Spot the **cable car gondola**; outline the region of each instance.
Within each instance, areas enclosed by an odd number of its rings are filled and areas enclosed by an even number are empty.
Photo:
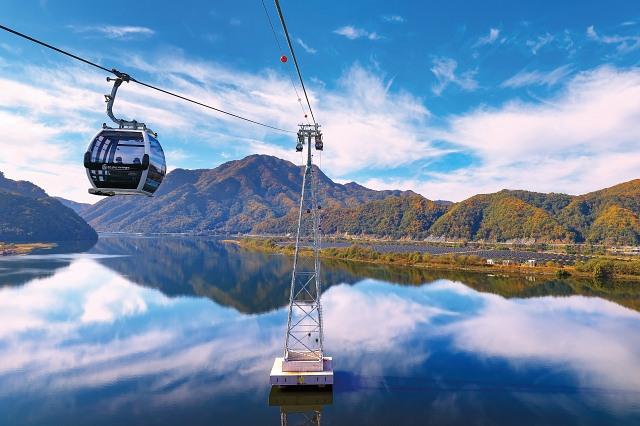
[[[298,133],[298,142],[296,146],[296,152],[302,152],[305,140],[304,142],[304,136],[302,133]]]
[[[84,165],[89,179],[93,187],[89,189],[89,193],[102,196],[125,195],[143,195],[152,197],[160,185],[166,173],[166,163],[163,150],[155,134],[143,123],[118,119],[112,114],[112,108],[117,90],[123,81],[129,82],[129,76],[114,70],[118,77],[114,79],[107,78],[107,82],[113,80],[114,84],[111,95],[105,95],[107,106],[107,114],[119,127],[111,128],[104,124],[101,130],[92,138],[84,157]]]
[[[316,133],[315,140],[315,149],[321,151],[323,150],[323,145],[322,134],[320,133]]]

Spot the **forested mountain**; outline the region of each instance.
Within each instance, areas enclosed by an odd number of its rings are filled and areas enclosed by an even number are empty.
[[[43,189],[32,183],[27,181],[17,181],[8,179],[4,176],[3,172],[0,172],[0,192],[10,192],[29,197],[40,198],[47,197],[48,195]]]
[[[189,170],[177,169],[168,174],[154,198],[140,197],[115,197],[104,199],[82,211],[81,215],[98,231],[109,231],[160,233],[185,232],[197,233],[220,232],[249,232],[257,223],[282,217],[298,208],[301,190],[303,169],[290,162],[266,155],[253,155],[243,159],[228,162],[214,169]],[[354,183],[343,185],[333,182],[319,169],[317,173],[319,191],[326,208],[352,207],[368,202],[403,195],[417,195],[410,191],[375,191]]]
[[[8,179],[0,171],[0,241],[5,243],[14,242],[48,242],[78,240],[97,240],[97,233],[79,216],[71,209],[61,204],[58,200],[48,196],[43,189],[27,181],[15,181]]]
[[[438,218],[447,212],[449,206],[436,203],[418,195],[410,196],[391,197],[384,200],[379,200],[348,208],[332,208],[324,210],[321,217],[322,229],[323,234],[342,234],[391,237],[392,238],[400,238],[410,236],[414,238],[426,238],[429,234],[428,230]],[[284,217],[260,223],[253,228],[252,233],[285,233],[294,232],[297,226],[298,213],[295,211]]]
[[[71,208],[73,210],[77,213],[79,213],[83,210],[91,205],[92,204],[85,203],[81,203],[70,200],[60,197],[52,197],[54,198],[67,207]]]
[[[430,201],[420,196],[393,197],[348,208],[332,208],[322,211],[322,229],[325,235],[340,235],[345,234],[380,237],[422,239],[430,235],[455,240],[502,242],[514,239],[534,239],[539,242],[558,242],[569,243],[578,242],[635,245],[640,244],[640,180],[636,180],[580,196],[552,193],[548,194],[517,190],[504,190],[491,194],[480,194],[458,203],[440,203]],[[261,222],[254,227],[252,233],[279,234],[295,231],[297,215],[293,212],[286,216]]]
[[[466,240],[504,241],[516,238],[532,238],[543,241],[557,241],[568,242],[575,241],[575,235],[564,226],[555,218],[571,201],[573,197],[563,194],[545,194],[518,190],[518,191],[503,190],[497,193],[477,195],[452,206],[449,212],[438,219],[430,230],[432,234],[449,238]]]
[[[435,204],[419,196],[400,199],[392,198],[362,205],[352,209],[338,209],[324,212],[323,231],[329,234],[340,234],[345,233],[397,238],[405,237],[418,238],[430,235],[456,240],[502,242],[513,239],[534,239],[539,242],[550,242],[636,245],[640,244],[640,180],[635,180],[609,188],[579,196],[552,193],[548,194],[517,190],[504,190],[491,194],[480,194],[458,203],[447,205]],[[255,231],[283,230],[282,220],[264,223],[256,226]]]
[[[480,194],[458,203],[431,201],[410,191],[375,191],[354,183],[338,185],[317,169],[319,202],[322,206],[322,230],[325,235],[356,235],[382,237],[423,239],[431,235],[456,240],[503,242],[512,239],[534,239],[539,242],[579,242],[635,245],[640,244],[640,179],[580,196],[554,193],[547,194],[520,190],[504,190],[491,194]],[[302,168],[284,160],[264,155],[253,155],[243,159],[226,163],[214,169],[190,170],[177,169],[169,173],[154,198],[138,197],[115,197],[104,199],[82,211],[81,215],[97,230],[152,233],[182,232],[193,233],[232,233],[285,234],[295,231],[302,179]]]

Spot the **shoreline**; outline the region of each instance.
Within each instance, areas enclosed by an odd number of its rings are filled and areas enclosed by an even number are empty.
[[[593,273],[577,271],[573,266],[539,266],[478,264],[470,265],[456,265],[425,261],[412,261],[404,258],[403,254],[397,254],[398,260],[386,260],[390,257],[393,258],[394,253],[384,258],[373,259],[361,257],[345,257],[328,255],[325,251],[329,249],[321,249],[318,254],[319,258],[351,261],[363,263],[402,266],[426,269],[437,269],[447,271],[463,271],[484,273],[513,274],[524,276],[541,276],[552,277],[560,279],[572,277],[589,278],[596,278]],[[249,243],[239,240],[226,239],[221,241],[233,243],[243,248],[268,253],[294,255],[294,251],[281,246],[268,246]],[[616,280],[627,280],[640,281],[640,276],[634,275],[617,275],[606,278]],[[349,249],[334,249],[334,251],[345,252]]]
[[[0,243],[0,256],[12,256],[28,254],[35,249],[49,249],[56,246],[58,244],[52,243]]]

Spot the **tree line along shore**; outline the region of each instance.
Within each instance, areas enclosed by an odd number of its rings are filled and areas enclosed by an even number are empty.
[[[595,257],[583,262],[577,261],[572,265],[565,265],[556,262],[550,261],[540,265],[532,266],[511,261],[508,265],[503,265],[498,259],[494,259],[494,264],[489,264],[486,259],[473,254],[467,255],[456,253],[438,255],[434,256],[428,253],[412,252],[391,252],[383,253],[356,244],[346,247],[330,247],[319,250],[319,257],[364,262],[452,270],[462,270],[488,272],[546,275],[551,275],[561,279],[572,276],[579,277],[614,278],[640,280],[640,260],[615,258],[606,256]],[[294,244],[282,245],[269,238],[250,238],[246,237],[241,240],[227,240],[247,249],[256,250],[271,253],[294,254],[295,248]]]

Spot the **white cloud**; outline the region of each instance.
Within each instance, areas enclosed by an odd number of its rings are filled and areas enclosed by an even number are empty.
[[[308,52],[309,53],[314,54],[318,51],[315,49],[311,48],[304,43],[300,38],[297,38],[296,40],[304,49],[304,50]]]
[[[156,32],[146,27],[130,26],[97,25],[95,26],[90,26],[80,27],[68,26],[77,32],[88,33],[93,32],[102,34],[111,39],[130,39],[136,37],[148,37],[153,35]]]
[[[4,43],[1,43],[0,46],[1,47],[8,52],[14,54],[18,55],[22,53],[22,49],[18,47],[12,46],[8,44]]]
[[[326,83],[314,76],[313,75],[310,79],[312,82],[321,86],[322,86],[322,88],[326,87]]]
[[[457,67],[457,62],[451,58],[441,57],[436,57],[433,61],[434,67],[430,69],[435,75],[438,80],[438,83],[432,86],[432,91],[437,97],[452,83],[460,86],[463,90],[472,91],[478,88],[478,83],[472,78],[477,72],[477,70],[470,70],[458,76],[454,73]]]
[[[619,53],[627,53],[635,50],[640,47],[640,36],[621,36],[617,35],[611,36],[601,36],[596,33],[594,29],[594,25],[587,28],[587,38],[601,43],[610,44],[618,44],[617,49]]]
[[[234,18],[230,20],[230,25],[234,26],[238,26],[241,25],[241,21],[239,19],[235,18]]]
[[[526,45],[531,47],[531,50],[534,55],[545,45],[549,43],[554,40],[554,36],[550,35],[552,34],[547,33],[544,37],[540,36],[538,36],[538,40],[536,41],[528,41],[527,40]]]
[[[495,108],[481,107],[462,114],[431,120],[423,99],[397,88],[381,73],[356,64],[346,69],[335,87],[312,84],[307,90],[317,119],[323,126],[326,141],[322,167],[331,178],[360,181],[358,173],[384,170],[387,177],[371,181],[374,188],[412,189],[429,198],[457,201],[480,192],[491,192],[507,187],[549,192],[583,193],[636,178],[640,157],[634,138],[640,131],[637,118],[640,114],[640,70],[605,67],[568,77],[569,68],[561,67],[548,73],[522,71],[503,83],[504,88],[531,85],[565,85],[556,95],[542,102],[511,101]],[[97,201],[86,192],[88,184],[80,159],[90,138],[106,118],[102,96],[111,89],[103,74],[82,68],[23,67],[14,62],[0,74],[0,127],[4,131],[0,146],[0,168],[9,178],[29,180],[41,186],[50,194],[85,202]],[[293,136],[283,135],[131,83],[121,87],[115,107],[116,116],[144,121],[160,135],[170,167],[214,167],[227,158],[236,159],[257,152],[268,153],[298,163]],[[214,63],[187,61],[177,50],[157,59],[163,66],[159,76],[157,65],[132,56],[129,63],[135,77],[221,109],[281,128],[296,130],[292,123],[304,120],[287,75],[268,70],[256,73],[243,72]],[[452,58],[435,58],[433,71],[439,81],[432,89],[437,96],[452,84],[466,91],[479,88],[472,69],[461,74]],[[454,166],[447,172],[434,171],[429,166],[453,152],[472,159],[470,165]],[[74,75],[74,85],[58,85],[69,75]]]
[[[323,154],[323,170],[336,178],[357,170],[401,167],[413,161],[416,157],[425,159],[439,156],[441,152],[432,146],[424,129],[430,114],[423,104],[422,100],[404,91],[396,93],[390,90],[392,81],[385,81],[383,77],[373,73],[356,64],[344,72],[336,89],[318,93],[318,100],[314,102],[317,116],[322,118],[322,123],[327,123],[323,129],[325,141],[325,150]]]
[[[497,29],[491,28],[490,31],[489,35],[484,37],[480,37],[479,40],[471,47],[474,48],[485,44],[492,43],[498,38],[500,31],[501,30]]]
[[[640,167],[640,152],[636,143],[640,128],[640,69],[618,70],[608,65],[589,72],[583,72],[572,78],[564,89],[545,103],[514,101],[497,108],[479,108],[471,113],[449,117],[449,130],[433,137],[450,142],[462,152],[475,156],[481,164],[447,173],[434,173],[431,182],[416,182],[417,191],[430,198],[442,198],[456,201],[478,193],[492,192],[505,188],[552,192],[583,193],[637,178],[637,171]]]
[[[88,181],[81,163],[82,153],[102,122],[108,121],[104,111],[104,93],[108,93],[112,84],[105,82],[104,75],[81,67],[56,69],[36,67],[21,68],[14,63],[11,68],[30,83],[18,83],[15,76],[8,78],[0,76],[0,90],[3,94],[0,100],[0,126],[3,130],[3,137],[0,141],[0,168],[8,178],[31,181],[42,187],[50,194],[84,202],[95,202],[97,197],[87,194]],[[291,82],[268,71],[259,76],[196,63],[186,64],[176,56],[161,60],[166,71],[162,86],[212,106],[283,128],[291,128],[291,117],[300,117],[299,104],[291,102]],[[237,145],[238,139],[229,136],[237,135],[261,141],[268,132],[263,128],[246,124],[236,119],[131,83],[120,88],[114,110],[116,116],[146,122],[159,136],[167,152],[180,148],[187,152],[210,142],[215,134],[215,143],[207,147],[208,152],[219,151],[219,147],[233,146],[238,156],[250,155],[251,145]],[[166,155],[170,167],[216,166],[210,162],[197,164],[191,161],[184,165],[182,156],[172,157]],[[74,85],[58,85],[57,81],[64,79],[69,75],[74,75]],[[155,65],[140,61],[140,66],[153,71]],[[245,128],[247,131],[229,130],[228,126]],[[131,66],[135,67],[138,62],[133,56]],[[224,133],[224,138],[216,137]]]
[[[352,26],[344,26],[334,31],[334,33],[345,36],[351,40],[362,37],[366,37],[372,40],[382,38],[375,33],[377,32],[369,32],[364,29],[360,28],[356,28]]]
[[[404,22],[404,18],[402,16],[398,15],[385,15],[382,17],[384,21],[391,22]]]
[[[525,86],[542,85],[552,86],[556,84],[573,72],[574,70],[571,64],[568,64],[557,68],[549,72],[544,72],[536,70],[530,72],[523,70],[518,73],[501,84],[500,87],[511,87],[516,88]]]

